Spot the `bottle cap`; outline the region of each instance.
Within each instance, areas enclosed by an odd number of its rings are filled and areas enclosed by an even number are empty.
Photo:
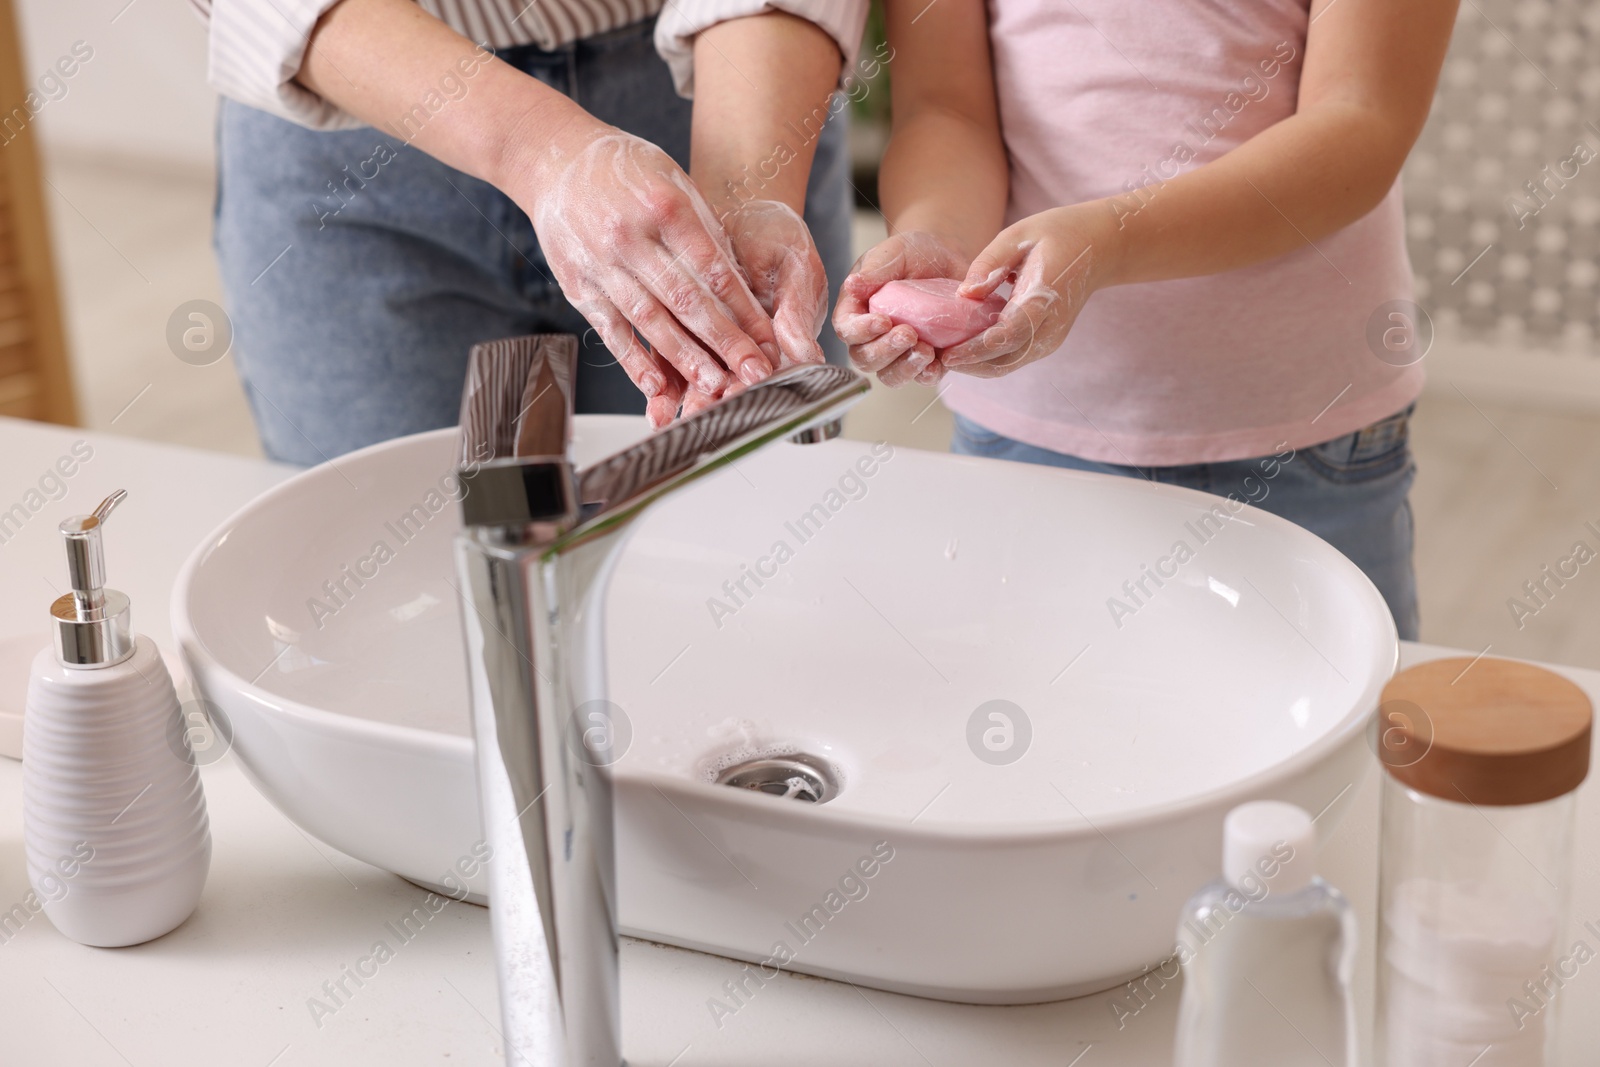
[[[105,521],[127,494],[119,489],[100,503],[93,513],[63,520],[59,527],[65,541],[71,591],[52,602],[51,611],[57,630],[57,658],[66,667],[90,669],[109,666],[127,659],[134,651],[129,599],[123,593],[105,587],[102,529]]]
[[[1264,885],[1274,894],[1295,893],[1309,886],[1315,874],[1316,834],[1309,813],[1292,804],[1278,801],[1255,801],[1234,807],[1224,821],[1223,875],[1228,884],[1253,896]]]
[[[1585,778],[1589,769],[1593,710],[1589,697],[1574,682],[1542,668],[1509,659],[1460,657],[1429,661],[1397,674],[1385,688],[1378,713],[1379,755],[1391,776],[1419,792],[1455,802],[1489,806],[1523,805],[1551,800],[1574,790]]]

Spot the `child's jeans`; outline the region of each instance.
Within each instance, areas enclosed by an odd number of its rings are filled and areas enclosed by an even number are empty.
[[[1361,568],[1384,596],[1403,640],[1418,639],[1417,591],[1412,559],[1414,532],[1408,494],[1416,469],[1407,441],[1411,407],[1401,412],[1349,435],[1297,450],[1288,461],[1275,457],[1163,467],[1142,468],[1092,461],[1014,441],[958,415],[951,448],[956,453],[1148,479],[1226,496],[1230,493],[1291,521],[1322,537]],[[1263,482],[1263,463],[1276,463],[1277,474]]]

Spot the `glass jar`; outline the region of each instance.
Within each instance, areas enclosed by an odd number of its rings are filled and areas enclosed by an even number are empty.
[[[1400,673],[1386,687],[1377,722],[1378,752],[1383,764],[1378,960],[1377,1062],[1384,1067],[1547,1067],[1554,1063],[1554,1025],[1562,990],[1591,955],[1586,944],[1575,944],[1566,927],[1573,854],[1577,788],[1588,771],[1593,707],[1576,684],[1541,668],[1508,660],[1435,660]]]

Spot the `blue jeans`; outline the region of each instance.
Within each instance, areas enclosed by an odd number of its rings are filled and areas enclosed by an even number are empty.
[[[575,397],[579,412],[643,413],[644,399],[554,281],[527,216],[504,194],[373,128],[319,132],[226,100],[218,120],[219,164],[215,244],[233,323],[235,359],[268,456],[305,466],[384,439],[456,424],[468,352],[479,341],[535,332],[571,333],[584,338]],[[688,167],[691,104],[675,95],[669,73],[650,41],[654,20],[647,21],[548,53],[533,46],[506,50],[500,58],[577,101],[595,117],[653,142]],[[819,137],[805,215],[835,291],[850,264],[850,219],[844,121],[832,119]],[[835,362],[846,358],[830,330],[821,341]],[[449,104],[431,121],[450,122]]]
[[[1360,567],[1385,598],[1402,639],[1417,640],[1419,623],[1416,583],[1412,560],[1414,533],[1408,493],[1416,473],[1408,439],[1411,407],[1362,430],[1296,451],[1291,459],[1265,457],[1224,462],[1143,468],[1091,461],[1014,441],[958,415],[951,448],[956,453],[1148,479],[1225,496],[1232,492],[1248,502],[1261,495],[1261,485],[1269,489],[1256,506],[1294,522],[1325,540]]]

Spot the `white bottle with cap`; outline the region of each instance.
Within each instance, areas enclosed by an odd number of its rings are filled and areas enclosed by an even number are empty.
[[[1291,804],[1261,800],[1233,808],[1224,823],[1223,878],[1201,889],[1187,904],[1178,929],[1178,955],[1183,971],[1183,990],[1174,1062],[1176,1067],[1352,1067],[1358,1063],[1355,1022],[1350,990],[1356,944],[1353,912],[1346,898],[1314,873],[1315,831],[1308,813]]]
[[[43,650],[34,662],[28,690],[23,743],[23,816],[27,868],[37,902],[60,933],[87,946],[116,947],[143,943],[173,930],[194,911],[208,873],[211,843],[202,787],[172,680],[154,643],[131,632],[129,598],[105,586],[101,527],[126,494],[118,490],[91,514],[62,521],[72,591],[52,603],[56,648]]]

